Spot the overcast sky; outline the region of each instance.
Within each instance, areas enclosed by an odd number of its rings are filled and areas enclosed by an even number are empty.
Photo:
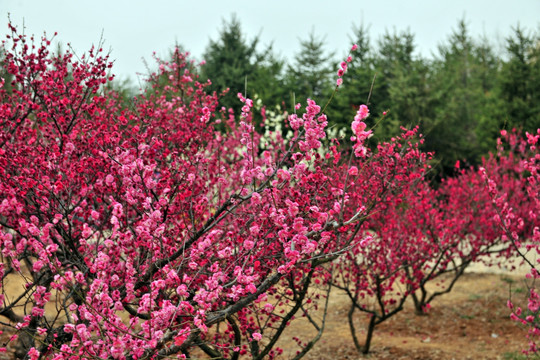
[[[418,54],[427,56],[436,51],[437,45],[445,41],[460,19],[464,18],[474,38],[485,34],[496,46],[501,46],[513,27],[519,24],[525,29],[538,31],[540,23],[540,0],[374,0],[341,0],[335,1],[299,0],[248,1],[202,0],[179,1],[166,0],[0,0],[0,27],[6,34],[8,13],[13,23],[21,28],[24,22],[27,34],[41,35],[45,31],[50,34],[58,31],[58,40],[65,44],[69,42],[77,52],[83,52],[99,40],[102,33],[105,40],[105,47],[112,50],[112,57],[115,61],[113,72],[123,77],[136,77],[136,72],[146,72],[142,58],[150,60],[153,51],[163,56],[177,41],[198,60],[202,60],[202,55],[210,39],[216,39],[224,20],[230,20],[232,13],[236,14],[248,39],[260,34],[262,44],[274,43],[274,49],[281,57],[292,58],[299,48],[299,39],[305,39],[312,30],[326,41],[328,51],[335,53],[338,60],[349,48],[353,25],[369,25],[372,42],[386,32],[409,30],[414,34]]]

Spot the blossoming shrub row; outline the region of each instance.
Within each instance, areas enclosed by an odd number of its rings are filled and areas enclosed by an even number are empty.
[[[433,190],[425,179],[430,155],[420,152],[417,129],[408,130],[371,150],[365,144],[371,133],[364,121],[370,110],[363,104],[352,122],[351,147],[342,146],[343,139],[327,139],[328,120],[320,106],[310,99],[286,119],[293,136],[284,139],[279,131],[261,136],[253,127],[253,100],[238,93],[243,112],[238,120],[229,110],[219,106],[219,95],[205,91],[209,83],[199,82],[195,64],[177,49],[169,61],[158,60],[158,70],[148,78],[149,89],[126,105],[115,92],[106,89],[111,63],[98,47],[79,59],[69,52],[57,56],[49,53],[50,38],[30,39],[10,26],[11,33],[3,44],[6,70],[13,78],[9,91],[0,87],[0,314],[14,329],[11,341],[18,357],[65,359],[96,358],[133,359],[202,356],[213,358],[276,358],[282,351],[276,343],[291,322],[302,314],[316,331],[312,339],[299,334],[297,359],[306,354],[323,333],[330,286],[342,287],[351,299],[350,320],[355,309],[371,313],[369,335],[374,326],[400,310],[406,298],[411,294],[420,312],[434,298],[427,296],[424,284],[446,272],[462,273],[464,266],[509,238],[499,236],[500,224],[488,221],[496,217],[481,174],[471,170]],[[512,220],[506,229],[518,236],[531,228]],[[339,66],[337,87],[341,86],[351,56]],[[502,177],[500,191],[514,191],[517,185]],[[368,308],[362,299],[375,296],[379,309]],[[359,351],[369,352],[370,336],[362,346],[352,332]],[[324,317],[314,316],[320,307]],[[519,200],[510,204],[521,209]],[[495,168],[492,177],[502,172]]]

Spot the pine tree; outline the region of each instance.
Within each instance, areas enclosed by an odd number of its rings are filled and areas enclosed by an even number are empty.
[[[500,77],[501,95],[505,102],[507,127],[512,128],[514,127],[523,129],[530,132],[540,127],[540,34],[528,34],[518,26],[514,31],[513,35],[507,39],[507,49],[509,60],[503,64]]]
[[[271,44],[260,51],[259,47],[260,37],[256,36],[251,41],[247,40],[242,32],[240,21],[233,15],[229,22],[224,22],[217,40],[211,40],[204,54],[205,64],[202,68],[202,79],[211,79],[212,85],[211,89],[219,93],[229,89],[227,94],[223,96],[221,103],[228,108],[233,108],[236,114],[240,113],[241,104],[237,97],[238,92],[245,94],[249,97],[254,97],[256,93],[266,104],[279,103],[281,96],[280,76],[284,62],[276,58],[272,51]]]
[[[399,33],[395,31],[391,33],[387,32],[379,41],[379,54],[376,66],[378,73],[378,81],[381,82],[379,91],[383,91],[385,98],[381,104],[388,111],[388,115],[380,125],[379,131],[385,139],[396,135],[400,126],[412,127],[421,123],[427,108],[426,89],[425,85],[427,73],[427,67],[424,61],[414,57],[415,44],[413,34],[407,30]]]
[[[323,38],[318,38],[312,30],[306,40],[300,40],[300,50],[294,58],[293,65],[289,65],[287,71],[287,84],[290,91],[294,91],[297,99],[303,99],[310,98],[320,103],[327,99],[329,92],[332,87],[331,82],[331,78],[333,71],[331,65],[331,57],[327,52],[325,48],[325,42]]]
[[[487,43],[477,45],[470,36],[465,20],[460,20],[457,28],[451,35],[446,44],[439,45],[439,55],[432,65],[430,86],[432,97],[432,105],[435,112],[433,117],[425,122],[426,137],[425,150],[435,151],[443,172],[447,174],[451,173],[457,160],[461,160],[469,164],[475,164],[479,162],[482,151],[479,128],[482,119],[490,102],[487,96],[493,89],[494,85],[490,80],[496,76],[497,64]]]

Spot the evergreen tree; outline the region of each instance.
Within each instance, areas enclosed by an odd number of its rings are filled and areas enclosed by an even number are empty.
[[[353,59],[349,66],[344,83],[339,89],[339,93],[330,108],[331,119],[335,119],[342,126],[348,126],[360,104],[367,103],[370,109],[370,117],[366,120],[369,127],[378,126],[373,136],[379,140],[385,140],[399,133],[399,126],[413,126],[422,122],[423,118],[429,115],[428,89],[426,85],[426,79],[428,75],[428,63],[420,58],[414,58],[414,36],[408,31],[397,33],[387,33],[378,41],[378,51],[372,50],[367,27],[361,25],[353,28],[355,41],[358,45],[358,49],[353,55]],[[349,109],[340,113],[338,109]],[[387,116],[383,116],[383,112],[387,112]]]
[[[221,103],[228,108],[234,109],[236,114],[240,114],[241,104],[237,97],[238,92],[245,94],[249,97],[254,97],[256,93],[266,104],[279,103],[284,92],[281,85],[280,75],[283,67],[283,61],[277,59],[272,52],[272,45],[268,46],[261,51],[258,50],[259,40],[259,35],[249,41],[244,37],[239,20],[233,15],[229,22],[224,22],[218,40],[211,40],[204,54],[205,64],[202,68],[202,79],[210,79],[212,83],[211,89],[219,93],[229,89],[228,93],[223,96]]]
[[[306,40],[300,40],[300,50],[296,55],[294,59],[293,65],[289,65],[287,71],[287,86],[291,92],[294,91],[297,100],[310,98],[320,103],[326,100],[332,86],[331,82],[333,71],[331,64],[331,57],[325,49],[325,39],[317,38],[313,31],[312,31]]]
[[[388,32],[379,40],[379,55],[377,59],[378,80],[381,84],[379,90],[383,92],[384,98],[380,106],[389,111],[387,117],[381,122],[379,132],[384,139],[397,135],[400,126],[411,127],[420,124],[428,108],[426,89],[427,66],[424,60],[414,58],[413,54],[415,49],[414,36],[409,30],[398,33],[394,30],[393,34]]]
[[[434,62],[432,66],[430,86],[431,90],[433,108],[435,112],[433,117],[425,122],[426,141],[425,150],[435,151],[436,155],[439,160],[443,173],[447,174],[452,173],[456,160],[464,160],[471,165],[478,162],[482,153],[481,142],[478,138],[479,134],[479,125],[490,102],[486,94],[493,90],[494,84],[488,80],[495,77],[497,69],[490,47],[485,43],[479,46],[474,43],[468,31],[465,21],[461,20],[458,24],[458,28],[449,36],[448,43],[439,46],[439,56]]]
[[[476,70],[484,97],[481,111],[479,111],[479,115],[476,133],[480,156],[487,156],[489,152],[496,152],[496,140],[500,135],[500,130],[505,127],[506,118],[507,116],[499,85],[499,76],[501,65],[501,60],[499,55],[495,54],[491,45],[487,38],[483,37],[477,47],[476,54],[480,65]],[[478,155],[476,161],[479,161]]]
[[[540,127],[540,39],[539,34],[528,34],[518,26],[514,30],[514,34],[507,39],[507,51],[509,56],[509,60],[503,64],[499,78],[501,90],[501,95],[505,103],[507,128],[522,128],[527,131],[533,131]]]

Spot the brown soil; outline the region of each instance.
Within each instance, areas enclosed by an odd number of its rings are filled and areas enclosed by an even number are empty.
[[[358,354],[351,337],[347,318],[349,303],[347,297],[337,290],[331,293],[329,313],[324,334],[319,341],[303,359],[432,359],[436,360],[465,359],[519,359],[524,358],[520,351],[527,346],[526,330],[509,319],[510,312],[506,305],[512,287],[512,301],[524,300],[527,290],[522,276],[514,276],[495,274],[468,273],[464,275],[457,283],[451,292],[435,299],[428,314],[423,316],[415,315],[411,301],[406,304],[405,309],[376,328],[369,355]],[[357,335],[360,341],[364,340],[368,317],[355,311]],[[292,324],[290,331],[296,335],[313,333],[313,329],[307,321],[300,320]],[[284,349],[283,359],[292,358],[297,349],[296,344],[284,336],[281,345]]]

